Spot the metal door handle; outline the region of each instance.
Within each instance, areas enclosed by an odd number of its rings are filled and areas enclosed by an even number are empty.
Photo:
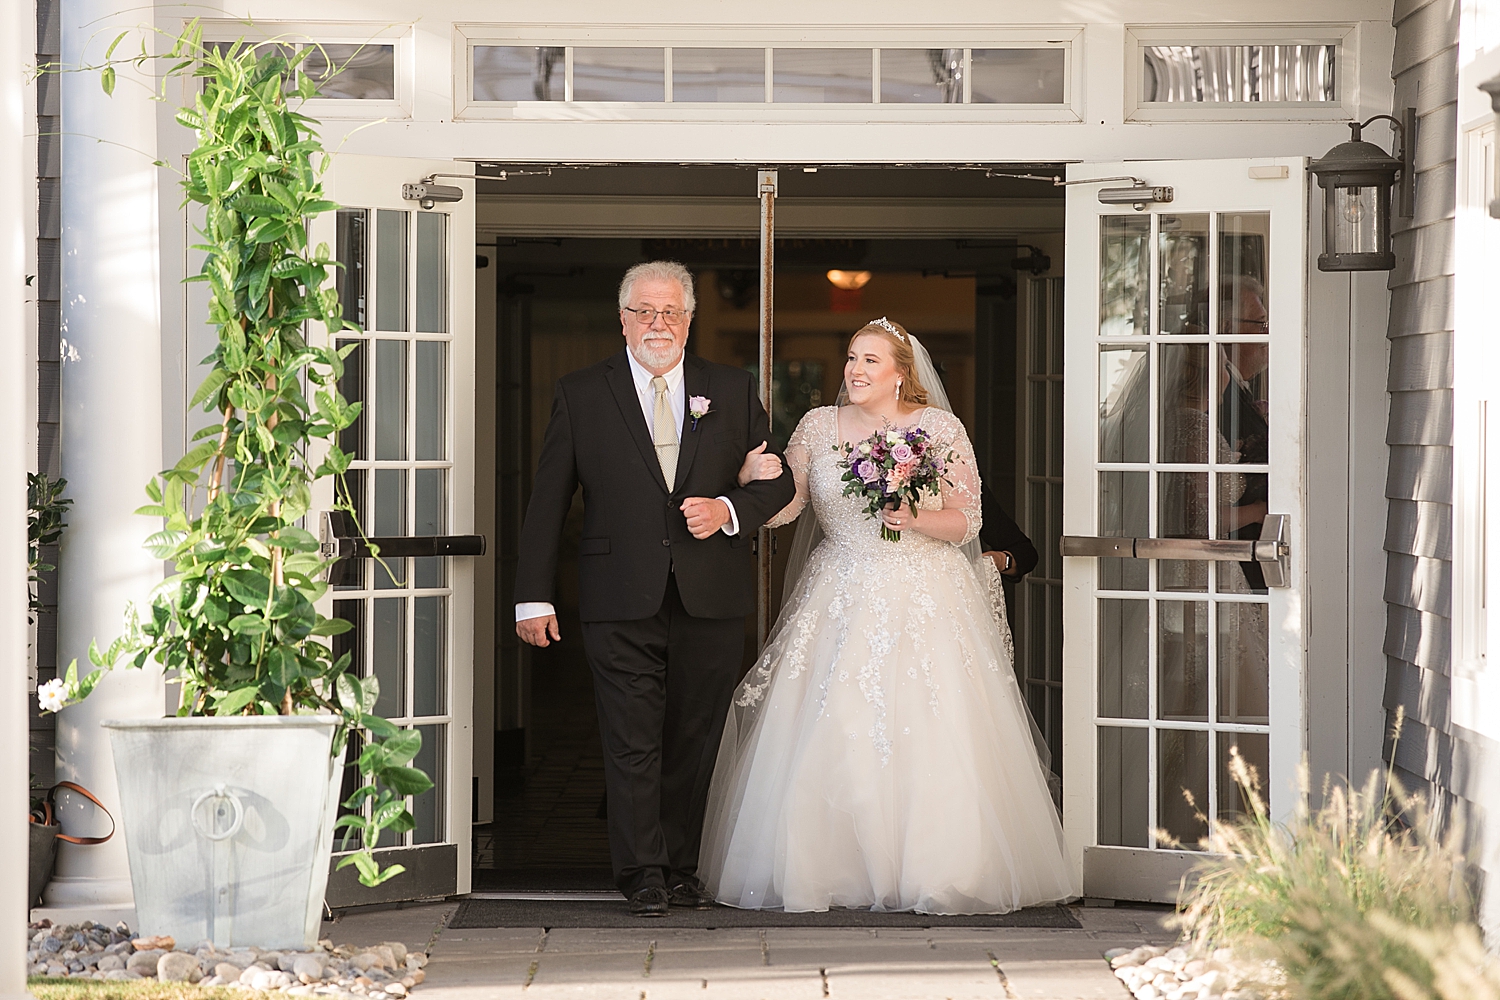
[[[1287,515],[1267,515],[1262,525],[1262,537],[1258,540],[1199,539],[1181,538],[1141,538],[1098,536],[1062,536],[1061,555],[1069,557],[1114,557],[1192,561],[1255,562],[1261,564],[1267,587],[1284,587],[1289,585],[1289,544],[1286,539],[1288,523]]]
[[[379,556],[389,558],[447,556],[480,556],[486,552],[486,538],[482,535],[384,536],[363,538],[355,534],[344,511],[324,511],[322,522],[321,552],[324,558],[337,559],[369,558],[375,556],[371,546],[379,547]]]

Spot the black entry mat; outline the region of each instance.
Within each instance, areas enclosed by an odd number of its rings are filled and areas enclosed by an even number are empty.
[[[1068,907],[1053,905],[1028,908],[1005,914],[942,916],[902,912],[872,912],[863,910],[835,909],[825,912],[787,913],[718,907],[711,910],[675,909],[665,918],[648,919],[630,916],[623,896],[618,902],[464,899],[449,926],[455,928],[498,928],[521,927],[566,928],[648,928],[653,926],[701,929],[732,927],[991,927],[1079,929],[1081,925]]]
[[[472,871],[472,892],[567,892],[590,891],[615,892],[612,870],[607,867],[596,868],[576,867],[488,868],[474,867]]]

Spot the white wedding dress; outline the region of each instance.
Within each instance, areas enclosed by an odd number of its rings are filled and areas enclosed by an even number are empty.
[[[991,563],[970,561],[959,546],[907,530],[900,542],[886,542],[856,499],[842,495],[837,406],[809,411],[793,434],[785,455],[797,482],[796,500],[772,525],[792,521],[809,501],[825,535],[791,589],[763,655],[735,692],[710,794],[699,872],[719,901],[736,907],[813,911],[836,906],[946,914],[1000,912],[1076,896],[1060,825],[1013,672],[1008,627],[994,605],[1000,583]],[[941,497],[929,497],[919,508],[961,508],[968,522],[967,543],[980,528],[980,485],[971,445],[960,421],[950,412],[928,407],[915,421],[958,454]]]

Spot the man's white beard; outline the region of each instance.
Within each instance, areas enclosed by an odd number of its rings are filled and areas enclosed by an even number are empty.
[[[683,350],[670,338],[644,339],[639,346],[630,346],[631,352],[638,362],[649,368],[668,369],[675,366]]]

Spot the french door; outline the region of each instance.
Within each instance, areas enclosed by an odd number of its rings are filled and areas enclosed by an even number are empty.
[[[1065,826],[1087,897],[1171,901],[1209,826],[1244,807],[1228,766],[1235,752],[1254,768],[1275,816],[1292,810],[1302,749],[1303,587],[1299,540],[1304,529],[1303,446],[1307,183],[1301,159],[1091,163],[1070,170],[1070,179],[1117,178],[1068,190],[1063,544],[1065,771]],[[1122,174],[1171,190],[1171,201],[1103,204],[1098,192],[1127,185]]]
[[[343,485],[367,537],[457,536],[474,531],[474,381],[473,296],[474,198],[472,182],[443,177],[440,183],[462,187],[463,200],[428,205],[403,197],[403,187],[434,174],[470,173],[452,162],[338,155],[324,177],[325,195],[342,207],[315,219],[313,241],[332,248],[340,264],[335,286],[346,318],[360,327],[336,334],[339,346],[352,345],[340,388],[346,398],[363,402],[362,415],[340,438],[339,447],[355,457]],[[327,893],[332,906],[468,892],[470,850],[473,653],[473,568],[469,559],[429,555],[347,560],[336,567],[322,613],[348,620],[356,627],[335,640],[337,652],[348,651],[359,674],[379,680],[378,712],[400,726],[421,731],[424,746],[414,762],[433,778],[436,788],[410,802],[416,829],[382,840],[381,864],[403,864],[407,871],[372,890],[358,885],[349,868],[334,874]],[[331,485],[318,500],[325,510],[334,500]]]

